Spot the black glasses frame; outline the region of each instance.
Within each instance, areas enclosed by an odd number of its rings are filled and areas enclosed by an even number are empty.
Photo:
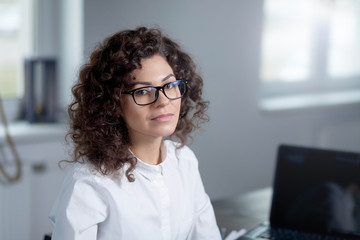
[[[159,92],[161,89],[163,93],[168,99],[173,100],[175,100],[183,97],[187,91],[187,85],[188,81],[186,80],[178,80],[171,82],[167,83],[162,86],[152,86],[137,88],[129,91],[125,91],[121,93],[124,94],[128,94],[132,95],[132,97],[135,103],[138,105],[142,106],[149,105],[156,102],[159,96]],[[135,98],[134,93],[139,90],[149,88],[149,87],[152,88],[156,89],[155,95],[155,99],[152,102],[144,104],[140,104],[136,102]],[[172,98],[171,98],[166,95],[165,88],[167,86],[175,83],[179,83],[178,85],[182,84],[180,83],[185,83],[185,89],[183,93],[182,93],[180,97]]]

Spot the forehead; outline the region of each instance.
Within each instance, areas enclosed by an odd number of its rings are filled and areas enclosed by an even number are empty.
[[[170,74],[174,75],[173,74],[173,71],[171,67],[168,63],[165,58],[159,55],[153,55],[155,56],[149,58],[143,59],[141,61],[141,68],[139,69],[135,69],[132,73],[133,80],[136,82],[139,81],[156,81],[161,80]]]

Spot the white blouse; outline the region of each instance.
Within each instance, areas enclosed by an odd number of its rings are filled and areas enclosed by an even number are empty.
[[[88,164],[76,164],[65,179],[61,190],[54,206],[50,214],[50,219],[54,227],[53,231],[52,240],[111,240],[115,239],[124,240],[176,240],[194,239],[205,240],[221,240],[220,234],[210,200],[204,189],[198,169],[198,162],[193,152],[187,146],[177,150],[174,142],[166,140],[164,144],[166,155],[162,163],[158,165],[150,165],[142,162],[139,158],[134,173],[135,182],[129,182],[124,175],[103,176],[94,172]]]

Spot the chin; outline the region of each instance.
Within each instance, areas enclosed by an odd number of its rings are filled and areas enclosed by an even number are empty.
[[[162,129],[156,132],[158,136],[167,137],[171,135],[175,132],[175,128],[170,128],[166,129]]]

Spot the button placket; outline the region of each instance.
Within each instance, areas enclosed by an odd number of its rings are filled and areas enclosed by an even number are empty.
[[[160,201],[161,208],[160,206],[160,208],[161,226],[163,238],[164,240],[169,239],[170,239],[171,235],[170,222],[170,205],[169,192],[167,187],[164,181],[163,172],[163,168],[160,164],[159,167],[159,172],[155,178],[154,183],[157,187],[159,191]]]

